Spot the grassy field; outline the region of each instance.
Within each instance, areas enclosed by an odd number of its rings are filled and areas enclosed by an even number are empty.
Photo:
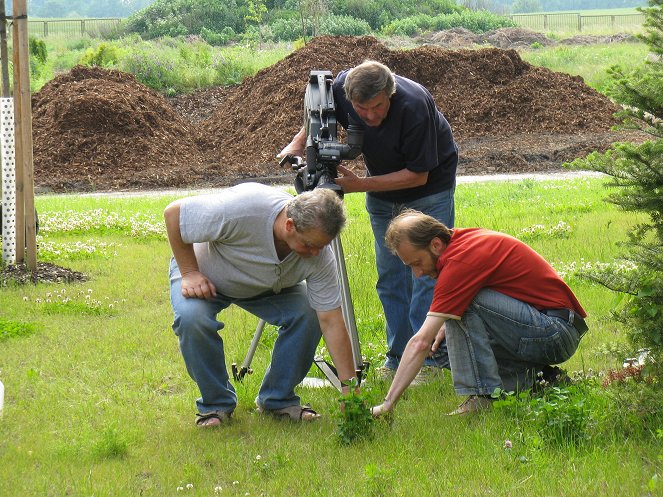
[[[115,63],[108,63],[106,67],[119,69],[135,74],[140,81],[166,94],[186,93],[209,86],[235,84],[282,59],[293,50],[292,45],[281,44],[259,50],[253,50],[239,46],[223,48],[211,47],[201,44],[188,44],[180,40],[163,40],[159,42],[144,42],[133,38],[116,43],[117,48],[108,50],[108,42],[87,38],[81,38],[76,40],[47,39],[48,57],[46,64],[32,72],[31,91],[36,92],[47,82],[57,75],[67,71],[90,55],[104,50],[115,55]],[[632,67],[644,59],[648,51],[646,44],[628,42],[605,45],[559,46],[521,50],[521,56],[530,63],[558,71],[581,76],[591,86],[600,91],[604,91],[609,81],[606,68],[615,64]],[[156,73],[160,74],[159,78],[152,77]]]
[[[196,385],[188,378],[172,331],[167,274],[169,247],[163,236],[161,212],[173,196],[105,197],[66,195],[37,197],[37,207],[42,221],[40,259],[80,271],[89,276],[87,283],[7,286],[0,291],[0,348],[0,377],[6,388],[4,415],[0,421],[0,495],[15,496],[220,496],[318,496],[509,495],[528,496],[581,495],[585,496],[656,495],[656,474],[661,475],[661,445],[654,432],[638,428],[628,411],[608,404],[609,392],[589,385],[582,398],[588,423],[582,430],[582,442],[555,444],[520,413],[497,409],[473,417],[445,417],[458,403],[449,377],[410,390],[398,406],[393,422],[375,422],[373,439],[345,447],[337,441],[337,393],[331,389],[300,389],[300,395],[324,415],[318,423],[304,426],[260,418],[253,405],[277,330],[267,327],[253,361],[255,373],[236,385],[240,402],[231,425],[206,432],[193,426]],[[600,178],[576,179],[459,184],[457,195],[457,225],[498,229],[522,238],[554,264],[587,309],[590,329],[576,355],[564,366],[587,377],[620,365],[628,350],[622,330],[608,317],[615,298],[611,293],[578,277],[578,271],[614,262],[627,229],[639,220],[603,202],[606,191]],[[350,220],[343,241],[363,353],[375,368],[384,356],[384,325],[377,296],[370,229],[360,193],[345,196]],[[243,361],[257,319],[233,308],[222,315],[227,361]],[[364,393],[373,401],[383,398],[388,386],[369,372]]]
[[[606,69],[614,65],[619,65],[623,67],[632,67],[643,64],[649,50],[647,45],[643,43],[614,43],[610,44],[584,45],[561,45],[537,49],[521,50],[520,54],[523,59],[534,65],[544,67],[557,72],[563,72],[568,74],[581,76],[588,85],[599,91],[604,93],[612,81]]]

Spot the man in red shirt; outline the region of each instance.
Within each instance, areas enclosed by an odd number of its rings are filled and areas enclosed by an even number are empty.
[[[549,365],[564,362],[572,356],[587,328],[584,319],[586,313],[570,289],[545,259],[524,243],[508,235],[479,228],[450,229],[432,217],[409,209],[392,221],[386,232],[386,245],[419,277],[427,275],[436,279],[433,301],[424,323],[408,343],[395,377],[383,404],[373,408],[374,417],[390,411],[416,375],[426,357],[446,338],[454,387],[457,393],[469,397],[452,414],[462,414],[488,407],[494,389],[514,390],[531,388],[536,372]]]

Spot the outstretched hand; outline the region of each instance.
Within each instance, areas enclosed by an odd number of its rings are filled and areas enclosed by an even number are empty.
[[[183,296],[187,298],[193,298],[208,299],[216,296],[216,289],[214,285],[205,275],[198,271],[192,271],[182,276],[181,291]]]
[[[371,408],[370,411],[372,415],[375,419],[389,415],[393,409],[393,404],[385,399],[384,403]]]

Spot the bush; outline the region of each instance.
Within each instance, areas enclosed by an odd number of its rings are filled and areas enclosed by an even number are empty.
[[[204,28],[216,33],[222,33],[225,27],[229,27],[236,33],[245,31],[245,18],[248,12],[245,4],[232,0],[221,2],[214,0],[156,0],[154,3],[130,16],[127,21],[127,31],[138,33],[148,39],[165,36],[176,36],[192,34],[199,35]]]
[[[269,25],[274,40],[287,41],[292,41],[304,37],[311,37],[313,33],[312,25],[305,20],[304,29],[302,27],[302,21],[299,19],[278,19]]]
[[[48,54],[46,45],[44,41],[37,38],[31,36],[29,39],[29,51],[30,55],[34,57],[39,63],[43,64],[46,62]]]
[[[218,46],[225,45],[236,38],[237,36],[234,30],[231,27],[227,26],[220,32],[216,32],[211,30],[204,27],[201,30],[200,34],[203,39],[204,40],[211,45]]]
[[[102,43],[95,49],[88,48],[80,61],[80,64],[89,66],[108,67],[114,66],[117,64],[119,57],[119,48],[112,44]]]
[[[349,16],[341,15],[328,15],[321,20],[318,34],[324,35],[343,36],[363,36],[371,33],[371,27],[366,21]]]
[[[476,33],[481,33],[504,27],[513,27],[516,25],[507,18],[493,14],[487,11],[466,11],[434,16],[422,14],[391,22],[381,30],[385,35],[414,36],[423,32],[430,31],[439,31],[458,27],[462,27]]]
[[[464,11],[462,7],[450,0],[424,0],[417,2],[403,2],[395,0],[332,0],[329,7],[332,14],[350,16],[367,22],[373,30],[378,30],[393,21],[421,14],[432,16]]]

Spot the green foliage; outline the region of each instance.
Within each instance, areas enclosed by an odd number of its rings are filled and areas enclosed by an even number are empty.
[[[373,424],[374,420],[370,411],[370,402],[364,393],[357,393],[358,382],[355,377],[350,383],[350,390],[348,394],[342,396],[339,400],[345,407],[338,413],[337,436],[340,443],[346,445],[350,445],[361,440],[371,440],[373,437]]]
[[[529,418],[533,423],[543,440],[548,444],[555,446],[578,445],[588,440],[587,428],[590,418],[590,410],[586,390],[572,386],[567,388],[551,387],[545,389],[542,396],[533,398],[530,403],[530,409]]]
[[[278,19],[269,25],[272,39],[279,41],[293,41],[302,37],[304,28],[306,37],[312,37],[314,32],[318,35],[347,36],[361,36],[371,34],[371,29],[367,22],[357,18],[349,16],[328,14],[320,19],[316,31],[310,20],[305,20],[302,26],[302,19]]]
[[[452,1],[448,0],[426,0],[419,2],[403,2],[396,0],[333,0],[329,6],[331,12],[336,15],[350,16],[365,21],[374,30],[378,30],[393,21],[419,14],[434,16],[441,14],[449,14],[465,10]]]
[[[129,443],[125,435],[124,435],[114,426],[110,426],[103,429],[98,440],[95,441],[91,449],[93,455],[100,459],[112,459],[123,458],[128,455]]]
[[[20,337],[29,335],[34,332],[35,328],[33,324],[26,323],[0,318],[0,342],[7,339]]]
[[[29,55],[30,73],[33,78],[40,78],[44,70],[48,57],[48,53],[46,45],[44,41],[32,36],[29,39]]]
[[[227,26],[222,31],[218,33],[204,27],[201,30],[200,34],[204,41],[208,43],[213,46],[220,46],[228,44],[232,40],[236,39],[237,35],[236,34],[231,27]]]
[[[214,0],[157,0],[148,7],[131,15],[127,22],[127,31],[138,33],[146,39],[150,39],[165,36],[175,36],[193,34],[199,34],[204,27],[213,32],[222,33],[224,28],[229,27],[235,32],[243,32],[245,28],[245,18],[250,15],[245,3],[234,0],[228,0],[221,2]]]
[[[44,41],[30,35],[29,40],[29,51],[30,55],[34,57],[38,62],[42,64],[46,63],[48,57],[48,53],[46,45]]]
[[[612,179],[610,186],[617,189],[606,199],[627,211],[645,213],[649,219],[630,230],[628,244],[624,245],[625,252],[624,259],[633,262],[637,269],[627,275],[611,273],[589,274],[585,276],[625,296],[614,313],[615,318],[623,324],[633,344],[650,350],[653,363],[659,374],[663,373],[663,255],[661,251],[663,240],[663,89],[660,84],[663,74],[663,61],[657,56],[644,68],[628,71],[618,68],[611,69],[615,80],[609,91],[614,99],[628,106],[618,114],[624,121],[624,128],[639,129],[651,135],[653,139],[641,144],[623,143],[614,145],[612,149],[603,154],[595,153],[571,163],[568,167],[598,171],[609,175]],[[650,9],[645,9],[648,29],[646,38],[654,50],[660,50],[663,40],[663,0],[649,0]]]
[[[433,16],[425,14],[420,14],[391,22],[382,29],[383,34],[388,35],[412,36],[429,31],[437,31],[459,27],[465,28],[476,33],[481,33],[504,27],[512,27],[516,25],[506,17],[499,16],[487,11],[474,11],[466,10],[462,12],[455,12],[451,14]]]
[[[95,48],[88,48],[80,61],[82,65],[103,67],[108,68],[116,65],[119,59],[120,50],[116,45],[109,43],[101,43]]]

